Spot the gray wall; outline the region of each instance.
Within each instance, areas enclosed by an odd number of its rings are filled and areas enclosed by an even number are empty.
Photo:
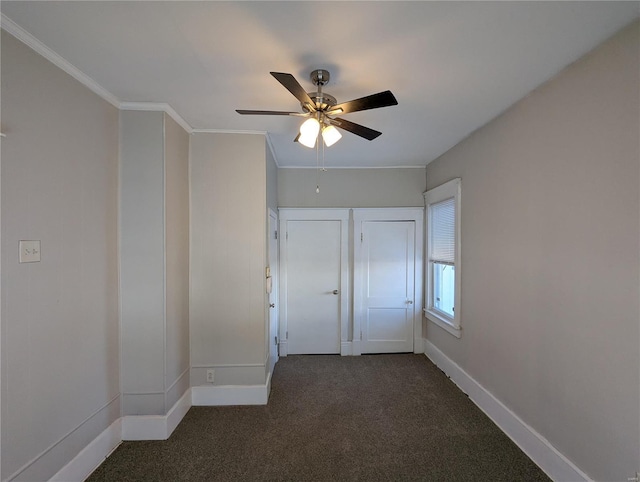
[[[323,207],[411,207],[424,205],[423,193],[425,188],[424,168],[358,169],[329,169],[318,177],[315,169],[279,168],[278,173],[278,207],[302,207],[306,208]],[[320,193],[316,193],[317,179],[319,179]]]
[[[423,193],[425,189],[425,168],[352,169],[329,169],[325,172],[320,172],[319,176],[315,169],[281,168],[278,171],[278,206],[282,208],[336,208],[415,207],[424,205]],[[353,262],[354,258],[353,226],[350,222],[349,231],[349,275],[350,299],[353,300],[354,274]],[[347,319],[349,339],[352,338],[354,308],[350,306]],[[319,185],[320,192],[316,193],[316,185]]]
[[[164,165],[163,112],[122,111],[120,115],[121,203],[120,209],[121,223],[120,275],[121,289],[121,324],[123,415],[164,414],[164,317],[165,313],[164,290]]]
[[[278,203],[278,168],[271,150],[267,146],[266,151],[266,199],[267,207],[273,210],[277,213]]]
[[[165,113],[164,118],[165,150],[165,257],[166,287],[165,378],[165,410],[170,409],[189,387],[189,368],[190,364],[189,347],[189,146],[190,135]]]
[[[121,201],[120,213],[121,217],[121,324],[123,415],[165,415],[188,387],[188,270],[189,248],[188,168],[189,138],[186,132],[162,112],[146,112],[124,111],[120,114]]]
[[[215,385],[245,385],[265,383],[266,295],[265,291],[267,190],[266,169],[266,144],[264,135],[196,133],[191,138],[191,286],[190,310],[192,386],[206,384],[206,368],[215,368]]]
[[[587,474],[597,480],[625,480],[637,472],[640,451],[639,376],[639,153],[639,38],[638,22],[537,90],[427,167],[427,184],[430,189],[454,177],[462,177],[462,338],[458,340],[430,322],[427,327],[427,338]]]
[[[2,79],[2,131],[8,135],[2,141],[1,189],[2,318],[2,480],[16,475],[16,480],[47,480],[120,416],[118,344],[117,214],[118,150],[118,110],[3,31],[1,43]],[[18,243],[20,239],[41,239],[42,261],[34,264],[18,264]]]

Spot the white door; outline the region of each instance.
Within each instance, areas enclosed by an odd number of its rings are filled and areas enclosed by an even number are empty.
[[[413,352],[415,335],[420,316],[420,300],[416,300],[416,295],[421,296],[421,291],[416,288],[417,274],[421,275],[421,257],[416,246],[416,231],[420,222],[415,219],[405,221],[400,215],[398,220],[379,220],[370,212],[365,212],[364,217],[356,215],[356,230],[359,234],[354,249],[356,253],[355,286],[355,328],[360,330],[360,353],[373,353]],[[390,212],[397,215],[398,211]]]
[[[267,282],[270,284],[271,291],[268,295],[268,299],[269,307],[268,311],[269,315],[269,354],[272,365],[276,363],[278,356],[278,262],[277,219],[277,214],[269,208],[268,215],[268,260],[271,280]]]
[[[348,211],[346,219],[333,219],[330,210],[288,210],[284,213],[281,209],[281,260],[282,292],[281,315],[285,336],[281,343],[280,355],[293,354],[340,354],[343,327],[341,322],[345,316],[347,289],[346,252]],[[344,210],[339,210],[342,216]]]

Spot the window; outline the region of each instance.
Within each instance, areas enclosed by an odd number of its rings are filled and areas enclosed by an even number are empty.
[[[425,312],[427,319],[443,328],[456,337],[460,337],[461,332],[460,315],[461,284],[460,255],[460,203],[461,181],[459,177],[430,190],[425,193],[425,198],[427,217],[427,234],[426,305]]]

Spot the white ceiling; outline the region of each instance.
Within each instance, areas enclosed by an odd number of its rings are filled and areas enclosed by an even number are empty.
[[[311,69],[328,68],[332,79],[325,90],[341,102],[390,89],[400,105],[344,115],[348,119],[384,133],[372,142],[345,132],[341,141],[325,151],[327,166],[351,167],[424,166],[637,17],[640,2],[362,2],[190,2],[2,1],[0,6],[5,22],[8,18],[122,102],[167,102],[193,129],[268,132],[279,166],[316,166],[316,151],[292,142],[301,120],[295,117],[240,116],[234,109],[300,110],[299,102],[268,73],[274,71],[292,73],[308,92],[315,90],[308,77]]]

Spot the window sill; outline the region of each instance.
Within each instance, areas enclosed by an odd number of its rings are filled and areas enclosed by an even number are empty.
[[[424,314],[428,320],[442,328],[449,333],[457,338],[461,338],[461,328],[456,327],[447,320],[439,316],[435,313],[426,309],[423,309]]]

